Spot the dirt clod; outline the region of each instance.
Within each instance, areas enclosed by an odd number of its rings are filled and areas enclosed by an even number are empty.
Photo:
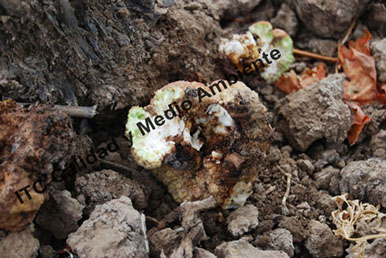
[[[291,258],[294,254],[294,250],[293,239],[292,235],[288,230],[280,228],[271,231],[268,235],[269,240],[268,245],[268,249],[279,250],[284,252],[288,254]]]
[[[328,190],[332,179],[334,177],[339,177],[339,174],[340,170],[335,168],[331,166],[327,166],[327,167],[321,170],[321,171],[314,174],[314,178],[316,181],[317,186],[319,189]]]
[[[285,30],[291,37],[296,35],[298,24],[298,20],[295,13],[288,4],[284,3],[283,3],[276,16],[271,20],[271,24],[275,27]]]
[[[59,240],[66,239],[69,233],[76,231],[79,228],[77,223],[82,217],[82,211],[84,206],[79,203],[76,199],[72,198],[69,191],[65,190],[66,191],[53,191],[50,200],[44,204],[35,220],[37,225],[50,232]]]
[[[304,152],[315,140],[324,139],[330,143],[339,143],[343,142],[351,125],[351,114],[349,108],[342,100],[343,88],[343,81],[344,77],[341,75],[331,75],[314,85],[289,95],[282,100],[279,105],[278,110],[277,127],[281,129],[282,133],[285,134],[292,146]]]
[[[228,226],[228,230],[232,235],[236,237],[240,236],[249,231],[257,227],[259,223],[258,220],[258,210],[255,206],[251,205],[247,205],[242,207],[241,207],[234,211],[228,216],[227,220]]]
[[[371,44],[371,48],[374,56],[376,60],[376,64],[377,74],[379,81],[384,82],[386,82],[386,38],[385,38],[378,40],[374,40]]]
[[[386,37],[386,8],[385,3],[379,2],[377,3],[373,3],[366,14],[365,23],[370,29],[380,36]]]
[[[144,209],[147,205],[147,199],[142,189],[138,183],[112,170],[103,170],[85,175],[76,179],[75,188],[78,194],[77,199],[86,204],[85,213],[89,215],[97,204],[102,204],[113,199],[119,198],[122,196],[126,196],[133,200],[134,206],[138,209]]]
[[[166,228],[166,229],[161,230],[154,233],[149,239],[150,247],[152,251],[153,255],[158,256],[162,253],[163,253],[168,256],[172,253],[173,250],[177,248],[182,238],[182,237],[178,235],[178,233],[170,228]]]
[[[216,256],[212,253],[204,249],[200,248],[196,248],[194,252],[194,254],[193,258],[216,258]]]
[[[375,239],[371,244],[367,244],[365,248],[365,252],[366,258],[375,258],[384,257],[386,254],[386,240],[384,239]],[[354,258],[358,257],[358,252],[357,248],[354,252],[353,246],[354,248],[354,244],[351,244],[349,248],[347,249],[346,250],[348,254],[345,258]]]
[[[380,130],[378,133],[373,135],[370,142],[370,147],[373,153],[374,158],[375,157],[382,158],[385,160],[386,160],[386,130]]]
[[[300,168],[302,169],[310,175],[311,175],[314,170],[314,167],[310,160],[306,160],[300,159],[302,160],[298,160],[297,163],[299,167]]]
[[[369,1],[370,0],[361,0],[348,2],[344,0],[337,0],[339,1],[331,0],[296,0],[294,2],[298,16],[309,30],[322,37],[337,37],[349,27],[354,16],[360,13]]]
[[[332,257],[338,257],[342,256],[343,252],[343,243],[340,239],[333,235],[332,231],[327,225],[315,220],[311,220],[309,224],[310,235],[305,242],[305,246],[313,257],[317,258]],[[332,246],[331,243],[335,243]]]
[[[299,220],[294,217],[285,217],[280,221],[279,226],[279,227],[287,229],[291,234],[292,234],[294,242],[300,242],[304,240],[309,233],[308,232],[308,231],[302,224]]]
[[[237,240],[239,241],[226,242],[217,247],[215,251],[215,255],[219,258],[254,258],[258,257],[265,258],[288,258],[289,256],[285,253],[281,251],[272,251],[270,250],[264,251],[254,247],[247,242],[241,240]]]
[[[317,38],[316,37],[311,39],[308,42],[307,48],[311,51],[317,53],[327,56],[331,56],[331,57],[336,55],[337,47],[337,42],[333,40]]]
[[[147,257],[147,243],[145,239],[146,233],[143,225],[144,221],[143,215],[134,209],[131,201],[128,197],[122,196],[121,198],[112,200],[102,205],[97,205],[95,209],[91,214],[89,219],[83,222],[81,226],[76,232],[69,235],[67,243],[81,258],[92,257],[98,258],[107,257],[133,257]]]
[[[28,258],[32,258],[37,257],[38,253],[39,246],[39,242],[33,235],[34,230],[34,226],[31,224],[22,231],[20,232],[15,232],[11,233],[4,238],[0,240],[0,252],[2,257],[9,257]]]
[[[56,258],[57,256],[56,252],[53,247],[48,245],[44,245],[39,248],[39,254],[41,258]]]
[[[341,176],[340,189],[342,193],[348,193],[355,199],[359,199],[362,201],[367,201],[375,205],[379,204],[384,207],[386,207],[386,182],[385,177],[386,165],[386,161],[377,158],[374,158],[363,161],[356,161],[349,163],[346,167],[341,170]]]

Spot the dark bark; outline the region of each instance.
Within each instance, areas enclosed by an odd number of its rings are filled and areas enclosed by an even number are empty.
[[[202,10],[188,11],[180,7],[172,6],[173,1],[165,1],[163,6],[156,5],[154,1],[123,1],[81,0],[77,1],[61,0],[38,0],[34,1],[10,0],[0,0],[0,93],[3,98],[11,97],[19,101],[80,105],[99,105],[99,110],[109,108],[121,108],[142,103],[151,98],[154,90],[171,81],[184,79],[192,74],[204,76],[206,80],[215,78],[213,58],[207,53],[216,53],[217,45],[213,43],[218,40],[218,22],[209,15]]]

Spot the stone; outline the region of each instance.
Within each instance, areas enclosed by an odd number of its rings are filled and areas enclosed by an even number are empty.
[[[349,193],[353,199],[359,199],[360,201],[369,202],[376,206],[379,204],[386,209],[386,182],[385,177],[386,165],[386,161],[381,159],[376,158],[372,158],[367,160],[350,162],[346,167],[342,169],[340,173],[341,177],[340,187],[341,193]]]
[[[255,257],[264,258],[288,258],[289,256],[285,253],[281,251],[276,251],[268,250],[266,251],[260,250],[247,242],[239,240],[238,241],[226,242],[216,247],[215,251],[215,255],[219,258],[257,258]]]
[[[333,234],[331,230],[327,225],[315,220],[311,220],[309,224],[309,228],[310,234],[305,242],[305,246],[309,252],[314,258],[335,257],[341,257],[343,254],[343,242],[337,237]]]
[[[378,40],[374,40],[371,44],[372,54],[374,55],[378,79],[381,82],[385,82],[386,84],[386,38],[385,38]]]
[[[298,20],[296,16],[296,14],[288,4],[284,3],[283,3],[280,8],[275,17],[270,21],[273,27],[282,29],[284,30],[292,37],[296,35],[296,33],[298,25]]]
[[[67,243],[80,258],[92,257],[95,258],[109,257],[124,258],[137,258],[148,257],[148,244],[146,238],[146,234],[145,217],[133,208],[131,200],[127,197],[123,196],[118,199],[112,200],[102,205],[97,205],[91,214],[89,219],[85,221],[75,233],[71,233],[67,239]]]
[[[295,9],[300,19],[311,32],[323,37],[330,37],[339,38],[345,32],[352,22],[352,19],[364,9],[369,0],[356,0],[352,1],[338,0],[294,0]]]
[[[284,155],[284,153],[288,153],[289,156],[293,150],[291,146],[287,145],[283,146],[281,149],[281,151]]]
[[[33,258],[38,256],[39,242],[33,235],[34,231],[34,227],[33,224],[28,225],[23,231],[19,232],[15,232],[11,233],[4,238],[0,240],[0,251],[1,257]]]
[[[258,217],[259,213],[257,207],[256,207],[252,205],[247,205],[242,207],[241,207],[231,213],[227,218],[228,230],[232,235],[236,237],[240,236],[249,231],[257,227],[259,223],[258,221]]]
[[[334,74],[327,77],[311,86],[289,95],[282,99],[277,107],[278,115],[276,119],[277,126],[286,137],[292,146],[301,151],[305,151],[314,142],[321,139],[325,139],[329,143],[342,143],[347,136],[347,133],[351,126],[351,115],[349,107],[342,101],[344,75],[340,74]]]
[[[35,221],[37,225],[50,232],[54,235],[55,238],[59,240],[66,239],[69,233],[76,231],[79,228],[77,223],[82,217],[82,211],[84,206],[80,204],[77,200],[71,197],[71,193],[66,190],[64,191],[54,191],[51,195],[50,200],[43,205]]]

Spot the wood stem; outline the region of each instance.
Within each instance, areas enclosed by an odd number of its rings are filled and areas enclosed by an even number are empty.
[[[318,54],[317,54],[310,52],[294,48],[293,51],[294,54],[297,55],[304,56],[315,59],[319,59],[328,62],[338,62],[338,58],[336,57],[330,57]]]
[[[90,107],[86,106],[71,106],[55,105],[54,107],[58,110],[60,110],[74,117],[88,118],[92,118],[98,113],[96,110],[97,106],[95,105]]]
[[[93,117],[99,113],[96,111],[97,107],[96,105],[92,106],[82,106],[54,105],[54,108],[63,112],[64,112],[73,117],[89,118],[91,119]],[[34,104],[32,103],[25,103],[17,102],[17,104],[22,106],[25,107],[31,106]]]

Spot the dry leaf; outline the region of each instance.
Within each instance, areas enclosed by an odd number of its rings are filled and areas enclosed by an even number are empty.
[[[303,88],[300,87],[299,77],[292,69],[291,71],[283,75],[275,82],[275,86],[283,92],[287,94],[289,94],[294,91],[296,92],[297,91]]]
[[[348,133],[348,139],[351,145],[356,142],[365,124],[370,121],[369,117],[365,115],[359,105],[370,104],[380,101],[386,108],[386,83],[380,84],[377,89],[375,58],[370,55],[370,46],[369,42],[371,38],[370,32],[366,30],[362,36],[355,40],[349,42],[349,49],[345,46],[338,47],[338,58],[345,74],[349,81],[344,81],[344,88],[343,99],[350,107],[352,111],[352,126]],[[311,69],[306,69],[299,77],[293,70],[283,75],[276,81],[275,86],[287,94],[305,88],[326,77],[324,63],[320,63],[318,67]]]
[[[275,86],[285,93],[288,94],[294,91],[297,91],[312,85],[313,84],[326,77],[325,64],[321,63],[317,66],[312,69],[306,68],[299,77],[293,70],[283,75],[276,81]]]
[[[365,114],[359,106],[353,103],[348,103],[351,109],[352,113],[352,125],[348,133],[348,138],[350,145],[353,145],[357,140],[365,124],[371,120],[368,116],[365,115]]]
[[[301,76],[300,85],[301,83],[302,88],[304,88],[312,85],[317,82],[326,77],[325,65],[324,63],[320,63],[317,67],[313,68],[312,70],[308,68],[304,70]]]
[[[343,97],[345,101],[352,101],[360,105],[374,103],[377,99],[376,75],[375,62],[375,58],[370,55],[370,47],[369,42],[371,38],[370,31],[366,30],[363,35],[354,41],[349,41],[349,49],[346,46],[338,47],[338,57],[341,65],[346,76],[350,80],[344,82],[344,93]]]

